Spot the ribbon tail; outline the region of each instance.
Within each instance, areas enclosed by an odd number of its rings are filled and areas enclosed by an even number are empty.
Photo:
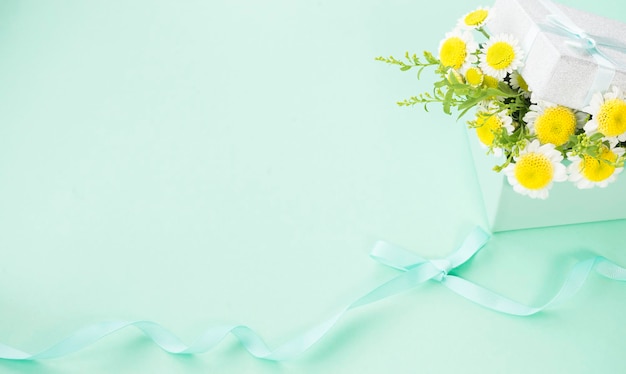
[[[125,328],[133,324],[133,322],[119,321],[114,322],[105,322],[86,327],[75,332],[57,344],[47,349],[36,354],[29,354],[18,359],[27,360],[48,359],[61,357],[78,351],[86,347],[95,343],[101,339],[107,336]],[[16,359],[15,357],[6,357],[5,352],[0,352],[2,358],[11,358]]]
[[[148,321],[128,321],[106,322],[92,325],[76,331],[60,342],[36,354],[31,354],[0,343],[0,359],[19,360],[32,360],[58,358],[81,350],[93,344],[107,336],[123,329],[133,326],[139,329],[161,349],[172,354],[187,354],[204,353],[215,347],[229,334],[234,335],[241,345],[254,357],[274,361],[279,361],[291,359],[307,350],[324,336],[337,322],[345,313],[352,309],[379,301],[414,287],[419,284],[431,279],[439,274],[439,270],[427,264],[423,264],[429,266],[419,266],[395,277],[370,291],[353,302],[337,314],[283,344],[274,350],[270,349],[260,336],[246,325],[232,325],[218,326],[207,329],[194,343],[188,346],[184,343],[174,334],[159,324]]]
[[[542,309],[530,307],[503,296],[474,283],[457,276],[450,275],[442,280],[442,284],[454,292],[467,299],[488,309],[512,315],[523,316],[533,315]]]
[[[304,333],[278,347],[274,351],[264,357],[256,356],[260,358],[271,361],[282,361],[291,359],[303,353],[324,337],[349,309],[344,309],[344,310],[323,322],[315,326]]]
[[[610,38],[603,37],[597,36],[593,36],[594,40],[596,41],[597,45],[612,49],[623,53],[626,53],[626,45],[617,40]]]
[[[595,270],[601,275],[609,279],[620,281],[626,281],[626,269],[617,265],[609,260],[603,257],[597,257],[595,264]]]
[[[419,266],[397,276],[368,292],[347,306],[344,310],[293,339],[286,342],[267,355],[257,357],[273,361],[278,361],[287,360],[293,358],[307,350],[326,335],[335,324],[350,310],[382,300],[415,287],[417,285],[431,279],[439,274],[439,270],[431,266]]]
[[[6,345],[0,343],[0,359],[19,360],[29,360],[32,355],[28,353]]]
[[[482,306],[492,310],[507,314],[519,316],[527,316],[535,314],[547,308],[563,301],[574,295],[583,285],[591,271],[597,263],[598,258],[593,258],[578,263],[570,272],[568,277],[555,296],[542,306],[534,307],[523,304],[508,298],[462,278],[455,276],[448,276],[442,282],[442,284],[458,294]]]
[[[519,316],[526,316],[535,314],[549,307],[553,306],[566,300],[576,294],[584,284],[592,270],[596,270],[600,275],[613,280],[622,281],[626,281],[626,269],[617,265],[603,257],[596,257],[581,261],[574,266],[570,272],[567,278],[559,290],[550,300],[543,305],[538,307],[534,307],[525,305],[496,293],[474,283],[457,276],[450,275],[443,279],[441,283],[456,293],[486,308],[507,314]]]

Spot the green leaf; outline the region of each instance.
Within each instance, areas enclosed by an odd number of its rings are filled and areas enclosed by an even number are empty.
[[[590,141],[595,142],[599,141],[600,140],[604,137],[604,135],[600,133],[595,133],[597,134],[594,134],[590,137],[589,138]]]
[[[503,82],[499,82],[498,87],[499,90],[505,94],[505,96],[514,97],[512,96],[517,96],[519,93],[508,85],[507,83]]]
[[[449,115],[451,114],[451,110],[452,102],[454,91],[452,90],[448,90],[445,95],[443,103],[443,112]]]
[[[438,64],[440,63],[438,59],[433,56],[431,52],[427,51],[424,51],[423,54],[426,60],[431,64]]]
[[[472,98],[466,100],[460,104],[458,106],[459,109],[470,109],[478,104],[481,100],[477,98]]]
[[[438,88],[446,86],[449,84],[446,80],[440,80],[442,81],[435,82],[434,85],[435,88]]]
[[[417,73],[417,75],[418,81],[420,79],[422,71],[423,71],[425,67],[423,66],[421,67],[420,68]]]
[[[457,120],[458,120],[468,112],[472,107],[473,106],[470,106],[466,108],[461,111],[460,112],[458,116],[457,115]],[[462,109],[459,105],[458,109],[461,109]]]

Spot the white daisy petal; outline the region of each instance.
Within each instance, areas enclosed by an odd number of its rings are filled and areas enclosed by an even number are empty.
[[[477,29],[482,27],[489,23],[489,22],[493,17],[493,10],[487,7],[480,7],[466,14],[457,21],[457,27],[461,29],[468,30]]]
[[[529,99],[531,96],[531,91],[528,85],[521,75],[516,71],[515,71],[511,74],[510,79],[510,85],[512,88],[517,90],[523,94],[521,95]]]

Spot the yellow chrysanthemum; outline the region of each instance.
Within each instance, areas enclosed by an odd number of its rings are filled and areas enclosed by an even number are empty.
[[[503,123],[497,115],[492,115],[484,113],[478,113],[476,120],[476,130],[477,136],[482,143],[487,146],[492,146],[496,133],[503,127]]]
[[[478,110],[474,124],[476,130],[476,134],[480,142],[486,147],[492,147],[496,135],[503,129],[509,134],[512,134],[515,128],[512,123],[512,118],[502,112],[495,113],[493,108],[485,106]],[[499,157],[503,151],[499,148],[493,148],[494,154]]]
[[[471,67],[466,71],[465,75],[466,83],[474,87],[478,87],[482,85],[484,81],[485,76],[480,69],[481,68],[475,67]]]
[[[581,125],[586,117],[577,113],[569,108],[540,100],[537,100],[537,104],[532,104],[523,119],[527,124],[532,135],[536,135],[542,144],[552,143],[556,146],[564,145],[569,139],[571,135],[574,135],[577,125]]]
[[[620,147],[609,148],[605,147],[597,158],[587,155],[581,157],[577,156],[569,156],[568,159],[572,162],[568,168],[569,175],[569,180],[573,182],[578,188],[585,189],[596,186],[604,188],[610,183],[616,180],[617,176],[623,171],[623,167],[616,167],[615,163],[620,156],[623,156],[625,150]]]
[[[505,78],[507,74],[511,73],[516,69],[522,66],[523,62],[523,53],[517,40],[511,34],[500,34],[490,38],[488,42],[481,48],[480,66],[483,72],[488,75],[492,76],[501,80]]]
[[[515,162],[508,165],[503,170],[509,182],[513,187],[516,192],[534,198],[544,199],[548,197],[549,190],[554,182],[558,182],[567,180],[566,168],[561,162],[563,158],[560,152],[555,149],[554,145],[550,144],[541,145],[538,140],[534,140],[514,158]]]
[[[539,153],[529,153],[520,157],[517,162],[514,173],[516,179],[524,188],[535,190],[545,188],[552,181],[554,174],[554,169],[550,160],[547,156]]]
[[[584,155],[579,167],[580,172],[587,179],[594,182],[603,181],[613,174],[616,168],[614,164],[617,158],[616,154],[607,149],[606,149],[600,154],[598,158],[592,157],[588,155]]]
[[[589,106],[583,109],[592,115],[592,119],[584,126],[585,132],[590,135],[596,133],[601,133],[611,141],[626,141],[626,99],[622,90],[614,85],[609,91],[604,94],[597,93],[593,96]]]
[[[462,32],[454,31],[445,35],[445,39],[441,41],[439,48],[439,59],[444,66],[463,72],[473,63],[477,62],[477,58],[473,53],[478,49],[478,45],[474,40],[472,36],[469,32]]]
[[[541,143],[551,143],[557,145],[561,145],[567,142],[570,136],[574,134],[576,126],[576,120],[575,116],[571,110],[563,106],[554,106],[546,109],[542,115],[538,116],[534,124],[534,130]]]
[[[598,123],[598,131],[609,136],[616,136],[626,132],[626,101],[619,99],[612,99],[610,100],[606,100],[596,115],[596,120]]]

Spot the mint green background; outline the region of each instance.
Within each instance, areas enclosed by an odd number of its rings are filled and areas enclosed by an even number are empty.
[[[376,239],[386,239],[431,257],[447,255],[474,225],[486,223],[462,122],[456,123],[433,106],[430,113],[396,107],[393,102],[428,88],[428,83],[373,60],[373,56],[436,49],[440,39],[464,13],[481,4],[457,0],[420,5],[417,1],[120,1],[69,1],[5,0],[0,3],[0,269],[0,341],[32,352],[43,348],[83,325],[111,319],[149,319],[159,322],[189,341],[209,325],[228,322],[249,324],[274,346],[330,315],[355,298],[396,274],[366,257]],[[193,357],[174,357],[159,350],[135,330],[127,330],[67,358],[37,363],[0,362],[2,373],[168,373],[177,372],[264,373],[563,372],[576,373],[625,371],[626,285],[592,276],[581,292],[569,302],[532,318],[515,318],[485,310],[433,283],[349,314],[331,333],[298,360],[279,364],[253,359],[229,337],[213,352]],[[556,290],[575,260],[591,250],[626,266],[625,220],[591,224],[501,233],[459,274],[526,303],[540,303]],[[626,21],[626,8],[617,1],[589,2],[569,0],[563,3]]]

